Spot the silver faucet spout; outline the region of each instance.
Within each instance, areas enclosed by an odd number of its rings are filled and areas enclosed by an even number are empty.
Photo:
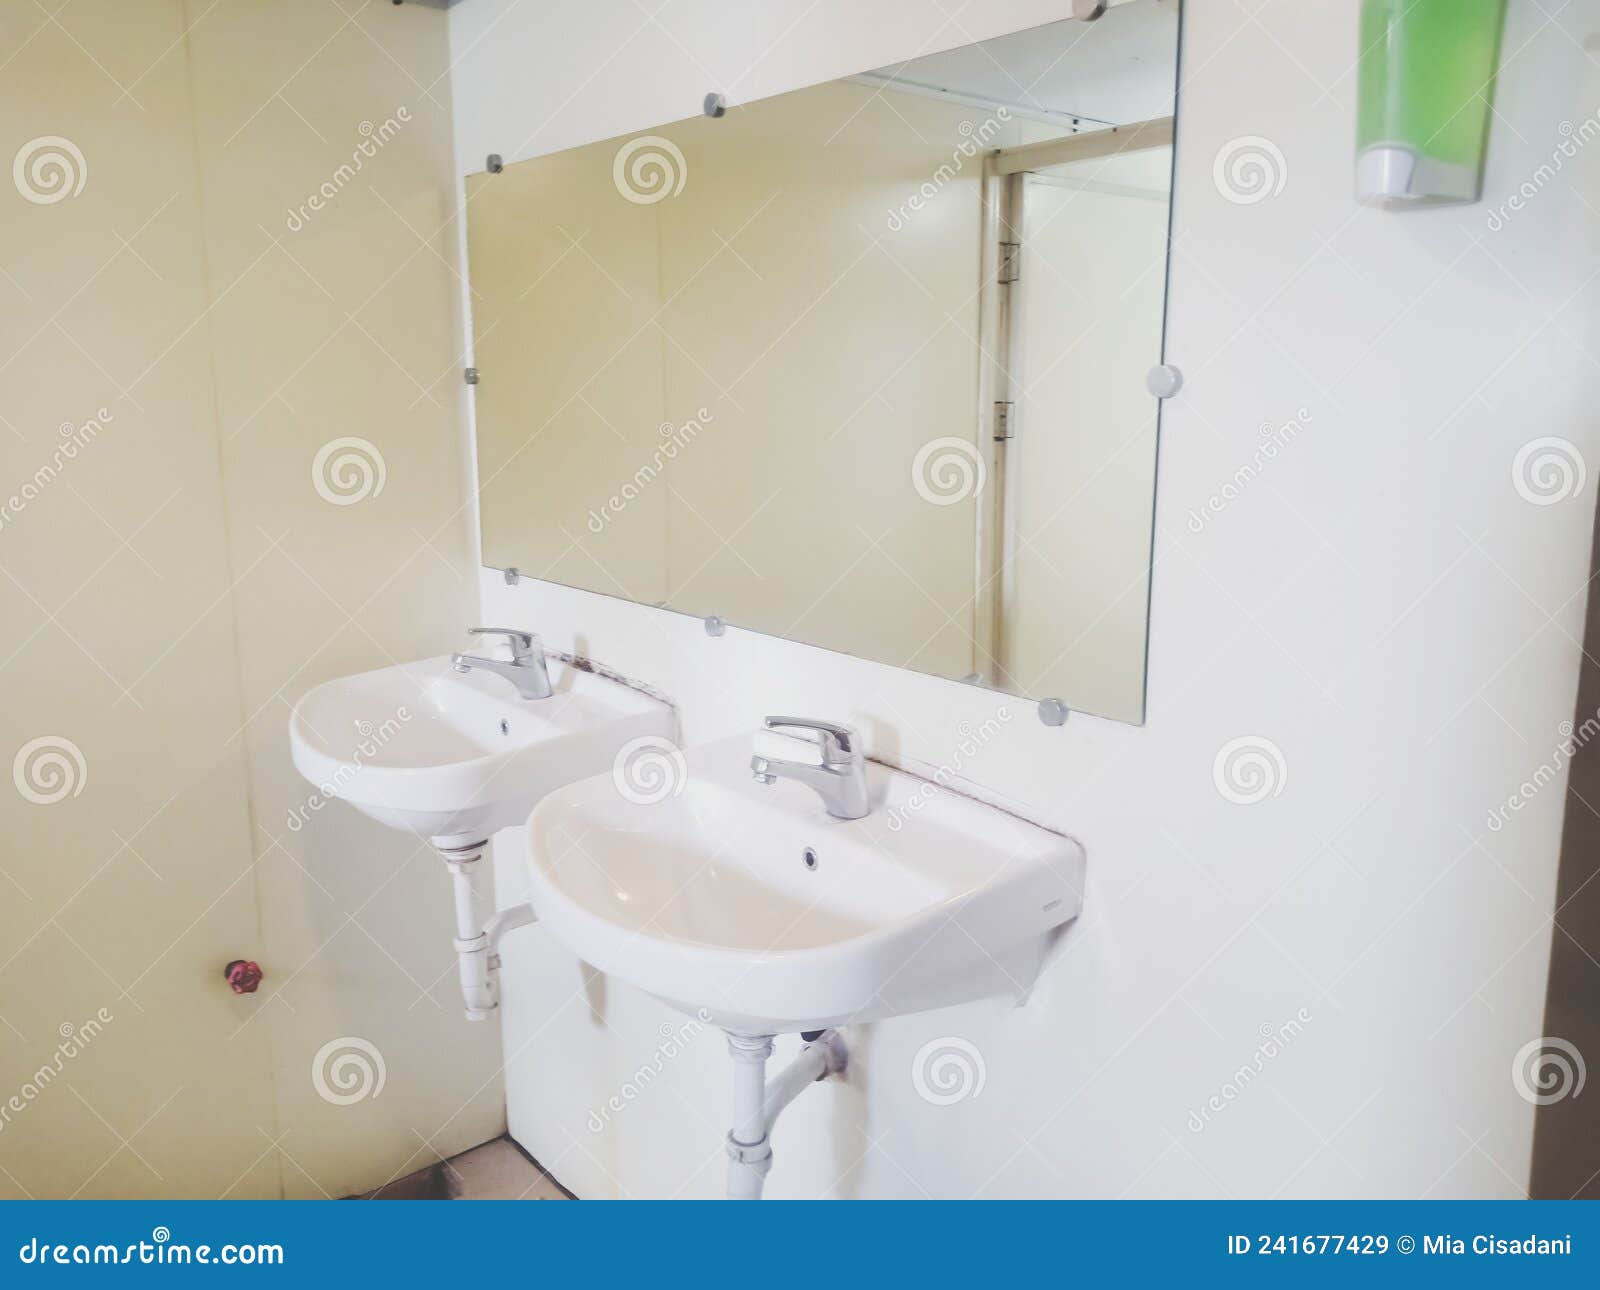
[[[469,628],[469,634],[506,636],[510,643],[512,658],[509,662],[474,655],[458,653],[452,655],[451,662],[456,671],[464,673],[477,669],[493,673],[510,681],[523,699],[548,699],[553,693],[544,652],[537,636],[520,630],[484,627]]]
[[[792,729],[815,735],[821,747],[822,757],[820,764],[816,764],[753,756],[751,762],[752,773],[757,782],[770,785],[783,778],[807,785],[819,794],[828,813],[840,819],[859,819],[869,814],[870,808],[865,771],[865,760],[859,745],[859,737],[854,730],[831,723],[801,718],[768,716],[765,721],[767,729]]]

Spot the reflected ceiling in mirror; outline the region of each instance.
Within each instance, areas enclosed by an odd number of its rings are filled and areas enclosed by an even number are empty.
[[[1142,720],[1158,406],[1143,378],[1161,360],[1178,19],[1177,0],[1128,0],[1092,24],[1068,20],[628,136],[522,162],[467,180],[482,538],[486,564],[905,667],[973,682],[1124,720]]]

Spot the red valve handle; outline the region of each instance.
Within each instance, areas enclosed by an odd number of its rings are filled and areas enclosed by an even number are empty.
[[[256,962],[245,960],[234,960],[228,964],[224,970],[224,976],[234,993],[239,994],[252,993],[257,990],[263,977],[262,970]]]

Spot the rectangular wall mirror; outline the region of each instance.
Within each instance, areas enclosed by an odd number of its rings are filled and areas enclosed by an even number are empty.
[[[486,564],[627,599],[1134,722],[1142,721],[1159,404],[1145,386],[1163,344],[1179,0],[1129,0],[1092,22],[1063,21],[627,136],[521,162],[466,181],[482,539]]]

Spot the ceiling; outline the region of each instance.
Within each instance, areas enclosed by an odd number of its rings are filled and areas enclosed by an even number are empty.
[[[1095,23],[1065,20],[875,70],[867,75],[925,91],[940,92],[978,103],[1004,105],[1021,114],[1055,119],[1076,117],[1119,124],[1171,114],[1175,82],[1178,18],[1177,0],[1136,0],[1113,7]]]

